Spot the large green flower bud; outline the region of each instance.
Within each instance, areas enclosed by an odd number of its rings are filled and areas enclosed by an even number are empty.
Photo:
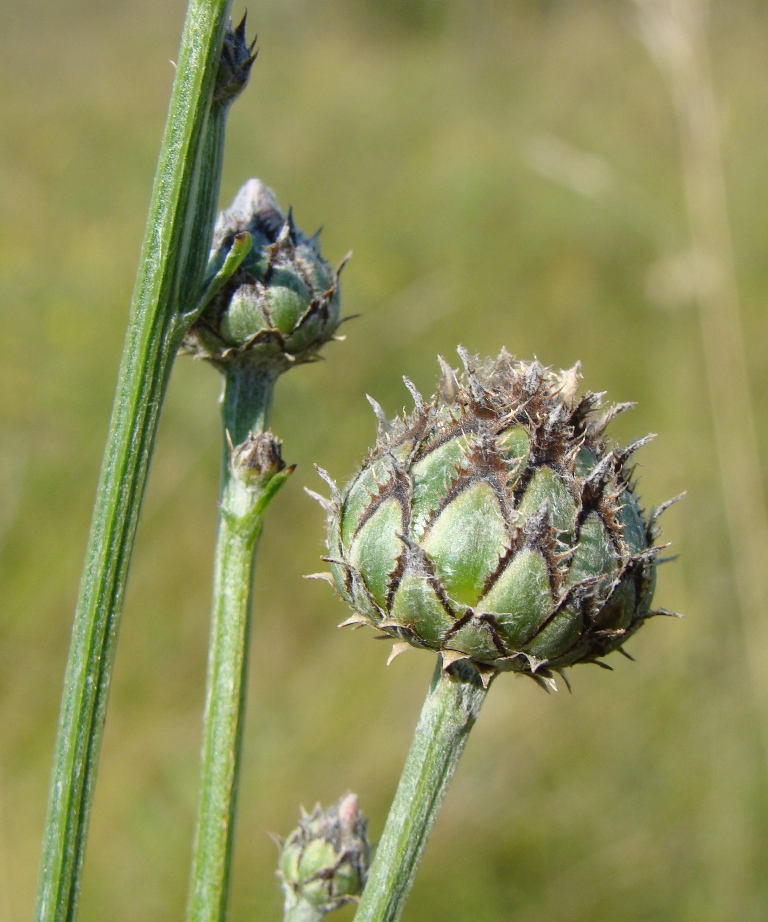
[[[339,274],[322,257],[317,236],[307,238],[295,225],[290,211],[286,216],[280,208],[272,191],[257,179],[251,179],[241,188],[230,207],[219,215],[214,234],[211,263],[214,267],[222,265],[237,236],[247,232],[252,238],[251,249],[234,274],[203,312],[192,328],[185,343],[185,350],[220,365],[232,362],[267,364],[281,372],[295,363],[312,361],[322,345],[333,338],[340,322]]]
[[[347,794],[325,812],[318,803],[310,814],[303,813],[299,826],[281,843],[280,869],[278,874],[283,880],[287,907],[303,901],[324,914],[339,908],[346,903],[355,901],[362,892],[367,877],[371,850],[367,837],[367,822],[359,811],[357,795]]]
[[[551,685],[552,673],[578,662],[593,662],[621,646],[650,615],[656,573],[655,514],[646,519],[639,505],[628,460],[647,438],[619,450],[602,438],[606,424],[630,404],[617,405],[600,414],[600,394],[577,395],[578,367],[558,374],[536,362],[519,363],[503,351],[496,361],[479,364],[460,349],[466,373],[459,379],[444,362],[439,392],[428,404],[406,379],[415,401],[415,411],[390,423],[373,400],[379,423],[378,441],[359,472],[340,494],[329,477],[333,495],[325,504],[329,514],[328,546],[333,582],[356,613],[346,624],[369,624],[397,639],[394,653],[410,644],[442,652],[444,665],[467,658],[487,677],[502,669],[523,672]]]

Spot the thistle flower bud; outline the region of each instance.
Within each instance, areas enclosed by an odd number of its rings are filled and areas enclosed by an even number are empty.
[[[257,55],[254,51],[256,40],[249,44],[246,39],[246,13],[239,24],[235,29],[230,19],[226,28],[219,67],[214,88],[214,99],[216,103],[228,105],[241,93],[248,81],[251,69]]]
[[[235,273],[194,324],[185,343],[185,350],[220,365],[238,362],[269,366],[280,372],[296,363],[312,361],[323,344],[333,338],[340,321],[339,274],[322,257],[317,236],[308,238],[295,226],[291,211],[286,216],[280,208],[272,191],[257,179],[251,179],[241,188],[230,207],[219,215],[214,234],[211,263],[221,266],[238,233],[248,232],[252,239],[252,248]]]
[[[631,405],[621,404],[600,413],[601,394],[578,395],[578,367],[558,374],[536,362],[517,362],[504,351],[496,360],[480,364],[460,349],[466,372],[459,379],[441,359],[443,373],[438,392],[428,403],[406,379],[416,410],[390,423],[372,400],[379,422],[378,440],[359,472],[340,493],[330,479],[333,499],[324,502],[328,513],[328,543],[333,582],[356,613],[345,624],[373,626],[398,640],[392,655],[411,645],[441,651],[445,669],[458,659],[469,660],[488,678],[500,669],[522,672],[551,687],[552,673],[579,662],[594,662],[622,645],[653,613],[651,602],[656,576],[655,517],[642,514],[628,461],[647,438],[620,449],[603,439],[607,422]]]
[[[310,814],[303,813],[299,825],[281,844],[280,869],[277,874],[283,881],[287,906],[303,901],[323,913],[331,912],[346,903],[355,901],[364,887],[370,860],[370,847],[367,837],[367,822],[359,811],[357,795],[348,793],[325,812],[318,803]]]

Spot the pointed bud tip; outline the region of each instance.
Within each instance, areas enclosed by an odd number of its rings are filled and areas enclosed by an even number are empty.
[[[348,792],[339,799],[338,804],[338,811],[340,822],[349,829],[353,828],[359,820],[359,797],[354,793]]]
[[[335,588],[335,583],[332,574],[329,572],[317,572],[319,573],[305,574],[302,578],[309,580],[318,580],[325,581]]]
[[[370,619],[360,614],[354,614],[338,625],[339,628],[348,627],[360,627],[364,625],[371,625]]]
[[[391,427],[384,410],[381,406],[374,398],[367,394],[366,397],[375,414],[377,421],[377,428],[379,437],[389,434],[391,431]]]
[[[410,378],[403,376],[403,382],[410,393],[414,402],[416,412],[421,414],[426,411],[426,402]]]
[[[438,361],[442,372],[439,384],[439,395],[444,404],[452,404],[456,402],[459,391],[458,382],[455,373],[442,356],[438,356]]]
[[[403,641],[399,641],[394,643],[386,663],[388,667],[396,658],[410,649],[411,649],[411,645],[407,642]]]
[[[324,497],[316,492],[305,486],[304,491],[307,495],[321,506],[326,513],[332,512],[334,508],[332,501]]]

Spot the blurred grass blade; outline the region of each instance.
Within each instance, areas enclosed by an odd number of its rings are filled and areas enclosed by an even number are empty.
[[[766,562],[768,555],[768,515],[738,290],[716,99],[706,29],[709,0],[637,0],[643,37],[667,82],[677,118],[682,176],[694,262],[693,283],[698,306],[703,356],[713,422],[724,512],[734,564],[736,589],[744,636],[742,645],[752,692],[759,711],[764,756],[768,756],[768,676],[764,667],[768,650],[768,584]]]
[[[220,168],[221,139],[207,140],[207,125],[229,9],[230,0],[191,0],[188,8],[170,106],[154,187],[82,578],[65,681],[57,740],[38,894],[37,919],[41,922],[68,922],[76,917],[79,883],[126,577],[160,410],[170,369],[186,324],[181,314],[188,301],[199,294],[216,206],[218,178],[200,174]]]

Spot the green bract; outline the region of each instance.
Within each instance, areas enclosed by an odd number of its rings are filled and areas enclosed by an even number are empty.
[[[439,392],[428,404],[406,379],[415,401],[415,411],[390,423],[372,400],[379,419],[378,441],[359,472],[340,494],[331,480],[333,497],[324,503],[329,514],[328,545],[333,582],[356,613],[346,624],[367,623],[408,644],[442,651],[444,665],[469,658],[485,675],[509,669],[549,681],[553,672],[578,662],[593,662],[621,646],[650,615],[658,548],[654,547],[656,513],[645,519],[637,500],[628,459],[648,438],[621,449],[609,445],[602,436],[607,423],[630,404],[617,405],[600,414],[600,394],[577,395],[578,367],[558,374],[536,362],[520,363],[503,351],[497,360],[480,364],[460,349],[466,372],[459,380],[444,362]]]
[[[252,238],[251,248],[232,277],[206,308],[193,326],[185,343],[185,350],[220,365],[236,362],[270,365],[279,372],[299,362],[311,361],[321,346],[333,337],[340,322],[339,274],[322,258],[317,235],[309,238],[294,226],[291,212],[286,216],[281,210],[272,191],[256,179],[251,179],[241,188],[230,207],[219,215],[214,234],[211,263],[214,268],[222,266],[237,236],[247,232]]]
[[[370,862],[370,847],[367,837],[367,822],[360,813],[356,794],[346,794],[334,805],[324,812],[318,804],[310,814],[303,814],[299,825],[282,843],[279,875],[283,880],[287,906],[304,901],[323,913],[328,913],[357,898],[363,890]]]

